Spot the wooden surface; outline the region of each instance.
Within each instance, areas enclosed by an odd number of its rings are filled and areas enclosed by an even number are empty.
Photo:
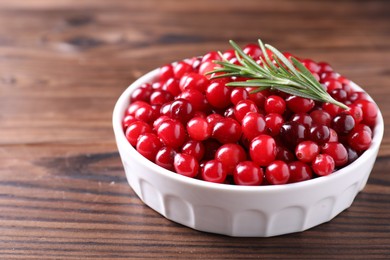
[[[330,222],[301,233],[271,238],[234,238],[198,232],[166,220],[141,202],[128,185],[116,148],[111,126],[111,115],[116,99],[125,88],[139,76],[163,64],[211,51],[228,49],[228,38],[243,44],[254,41],[259,37],[283,50],[288,50],[301,56],[330,62],[336,70],[364,87],[378,103],[384,115],[387,129],[390,121],[390,1],[238,1],[216,0],[177,1],[137,0],[131,1],[77,0],[0,0],[0,259],[104,259],[167,258],[240,259],[244,258],[315,259],[390,259],[390,133],[386,131],[378,158],[367,186],[357,197],[352,206]]]

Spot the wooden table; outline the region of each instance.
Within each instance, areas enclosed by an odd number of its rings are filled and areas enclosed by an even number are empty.
[[[336,70],[363,86],[377,102],[383,112],[387,128],[390,117],[390,3],[386,1],[237,1],[218,0],[176,1],[144,0],[140,1],[70,0],[47,1],[1,0],[0,5],[0,259],[60,259],[213,258],[236,259],[244,258],[313,259],[390,259],[390,133],[386,131],[378,158],[366,187],[357,197],[353,205],[330,222],[301,233],[269,238],[234,238],[198,232],[167,220],[143,204],[127,184],[114,139],[111,124],[111,115],[116,100],[123,90],[139,76],[163,64],[188,57],[203,54],[209,50],[223,50],[228,48],[228,39],[233,39],[242,44],[255,41],[259,37],[283,50],[288,50],[301,56],[330,62]]]

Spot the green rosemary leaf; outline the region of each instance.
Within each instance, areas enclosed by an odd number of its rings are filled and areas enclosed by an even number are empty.
[[[264,57],[258,57],[261,61],[261,66],[249,56],[232,40],[230,42],[235,51],[236,57],[241,65],[234,64],[226,60],[220,52],[219,53],[223,60],[213,61],[222,67],[217,67],[212,71],[206,73],[207,75],[215,73],[212,78],[235,77],[245,77],[250,79],[245,81],[228,83],[227,86],[244,87],[252,87],[256,89],[250,93],[257,92],[269,88],[275,89],[289,94],[322,102],[329,102],[345,109],[349,109],[346,105],[332,98],[306,67],[296,59],[292,57],[292,63],[278,50],[274,47],[268,44],[264,45],[260,38],[258,41]],[[267,50],[273,52],[273,58],[276,64],[269,57]]]
[[[272,46],[267,44],[266,43],[265,47],[273,52],[274,55],[288,68],[291,72],[292,73],[299,78],[300,78],[300,76],[298,72],[291,63],[282,53]]]

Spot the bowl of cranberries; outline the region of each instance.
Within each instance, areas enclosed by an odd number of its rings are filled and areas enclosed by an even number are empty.
[[[241,61],[233,49],[219,54],[213,51],[201,56],[165,65],[146,74],[130,85],[119,98],[113,111],[113,127],[118,148],[128,181],[131,187],[144,203],[168,219],[197,230],[232,236],[249,236],[266,237],[302,231],[328,221],[350,206],[356,196],[365,186],[375,161],[383,135],[384,126],[381,113],[374,101],[362,88],[333,70],[328,63],[294,57],[304,65],[332,98],[344,104],[344,108],[334,104],[292,94],[273,87],[261,88],[246,85],[233,87],[228,83],[249,80],[239,76],[215,77],[216,61],[223,60],[239,66]],[[266,62],[264,51],[258,45],[248,44],[242,51],[260,65]],[[283,53],[287,60],[293,56],[289,53]],[[273,52],[267,49],[270,58]],[[274,61],[275,66],[284,66]]]

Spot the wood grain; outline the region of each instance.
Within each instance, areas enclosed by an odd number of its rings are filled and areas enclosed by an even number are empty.
[[[50,1],[46,0],[14,1],[0,1],[0,259],[109,259],[166,258],[241,259],[246,258],[277,259],[390,259],[390,136],[386,131],[378,158],[367,186],[357,197],[352,206],[330,222],[301,233],[271,238],[234,238],[198,232],[166,220],[141,202],[127,184],[114,140],[111,125],[111,115],[116,100],[122,91],[139,76],[163,64],[211,51],[228,49],[227,39],[234,39],[240,43],[252,42],[259,37],[279,47],[302,56],[330,62],[336,70],[364,87],[377,102],[384,116],[386,129],[390,121],[390,69],[390,3],[384,0],[364,1],[286,1],[232,1],[226,0],[168,1],[146,0],[141,1],[67,0]]]

